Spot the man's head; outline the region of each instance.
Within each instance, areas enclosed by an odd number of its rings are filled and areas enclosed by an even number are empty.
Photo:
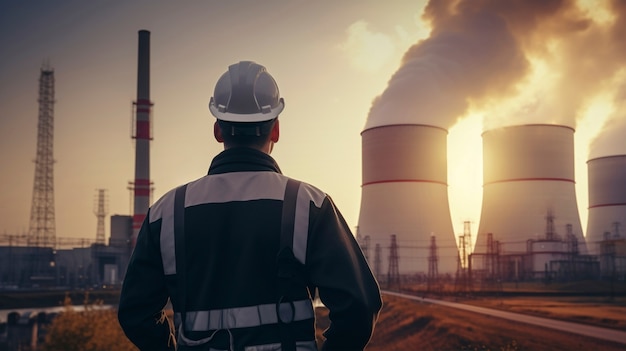
[[[214,134],[217,142],[223,142],[226,148],[241,146],[255,148],[269,153],[279,137],[278,116],[284,108],[284,101],[279,95],[278,87],[272,76],[266,71],[265,67],[250,61],[243,61],[229,66],[229,70],[221,76],[215,86],[214,94],[209,103],[210,112],[217,118],[214,128]]]

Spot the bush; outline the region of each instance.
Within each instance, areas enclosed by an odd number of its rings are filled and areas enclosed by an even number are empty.
[[[72,307],[72,300],[66,295],[64,302],[64,310],[52,322],[48,328],[43,349],[45,351],[105,351],[116,350],[123,351],[130,350],[134,351],[138,349],[127,339],[118,323],[116,310],[103,308],[101,300],[91,304],[86,294],[84,304],[84,311],[75,311]]]

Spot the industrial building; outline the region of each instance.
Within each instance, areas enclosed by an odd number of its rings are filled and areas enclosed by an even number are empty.
[[[129,252],[129,241],[131,230],[131,216],[113,215],[111,219],[111,236],[108,245],[98,244],[94,240],[58,238],[54,247],[28,246],[27,236],[11,236],[0,248],[0,288],[7,289],[61,287],[72,288],[80,288],[110,286],[120,286],[128,262]]]
[[[525,251],[505,251],[497,236],[491,233],[485,235],[484,251],[471,253],[469,261],[469,268],[472,272],[473,278],[483,282],[503,281],[572,281],[576,280],[597,279],[600,275],[600,262],[598,256],[581,253],[577,237],[571,232],[571,226],[567,227],[566,235],[561,235],[554,230],[554,217],[547,212],[545,222],[546,233],[538,237],[531,239],[527,239]]]
[[[131,136],[135,141],[135,180],[130,183],[134,198],[134,215],[111,215],[111,233],[108,246],[105,241],[104,221],[107,213],[104,189],[98,189],[98,198],[95,213],[98,219],[98,224],[95,239],[64,238],[56,236],[53,177],[54,83],[54,70],[47,64],[41,69],[39,84],[39,104],[37,152],[29,233],[21,235],[0,234],[0,289],[60,287],[81,288],[97,286],[119,286],[124,276],[137,233],[148,211],[152,188],[149,174],[151,129],[150,72],[150,31],[140,30],[138,50],[137,99],[133,104],[133,131]]]

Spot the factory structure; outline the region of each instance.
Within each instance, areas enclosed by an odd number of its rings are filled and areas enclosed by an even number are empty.
[[[128,185],[134,196],[134,213],[130,215],[110,215],[110,237],[107,244],[105,236],[105,224],[107,213],[106,189],[98,189],[94,209],[97,220],[95,239],[57,237],[55,227],[54,188],[53,183],[54,70],[47,64],[41,69],[39,83],[39,106],[37,151],[29,233],[15,235],[0,235],[0,289],[63,287],[76,288],[120,286],[139,230],[145,218],[151,199],[152,183],[150,179],[150,141],[152,137],[152,103],[150,99],[150,31],[140,29],[138,48],[137,98],[133,105],[133,129],[131,137],[135,140],[135,179]]]
[[[447,129],[440,126],[403,121],[386,123],[382,118],[368,118],[362,136],[362,183],[360,211],[356,233],[357,239],[372,269],[382,286],[390,287],[418,277],[425,277],[430,281],[443,278],[472,276],[485,280],[530,281],[540,279],[626,279],[626,238],[623,233],[626,222],[626,155],[614,155],[590,159],[587,164],[589,176],[589,220],[585,233],[582,229],[576,197],[574,170],[574,129],[564,125],[538,124],[511,126],[483,131],[483,197],[482,210],[474,247],[469,222],[464,223],[463,233],[454,233],[448,197]],[[0,288],[63,286],[72,287],[119,286],[150,204],[153,184],[150,177],[150,142],[152,138],[152,102],[150,98],[150,32],[142,29],[139,33],[137,81],[137,99],[133,103],[133,129],[131,136],[135,142],[135,176],[129,187],[135,200],[132,215],[110,215],[110,236],[107,244],[105,236],[105,221],[108,214],[105,189],[98,189],[94,209],[98,221],[95,240],[60,238],[56,236],[54,218],[53,159],[54,71],[47,65],[42,68],[40,77],[37,152],[30,226],[28,234],[0,236]]]

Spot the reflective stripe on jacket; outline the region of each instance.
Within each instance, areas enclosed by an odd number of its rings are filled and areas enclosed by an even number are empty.
[[[191,207],[203,204],[214,204],[266,200],[283,200],[287,178],[279,173],[269,172],[237,172],[208,176],[188,184],[185,208]],[[163,270],[166,275],[176,274],[176,261],[174,239],[174,191],[170,191],[154,204],[150,211],[150,224],[162,220],[160,240]],[[326,197],[324,193],[308,184],[302,183],[298,193],[295,217],[293,251],[295,256],[302,264],[306,264],[306,253],[308,234],[310,202],[319,208]]]

